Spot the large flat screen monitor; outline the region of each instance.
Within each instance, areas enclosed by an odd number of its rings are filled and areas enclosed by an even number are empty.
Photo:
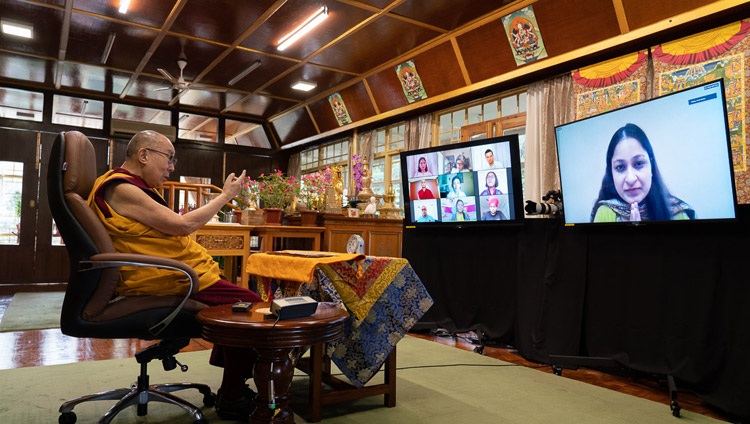
[[[517,134],[437,147],[401,152],[402,181],[405,204],[405,218],[404,223],[406,228],[472,227],[485,227],[518,224],[523,221],[523,210],[519,142]]]
[[[733,220],[736,216],[736,201],[731,149],[725,101],[723,80],[716,80],[592,117],[555,127],[565,223],[569,225],[608,223],[631,224]]]

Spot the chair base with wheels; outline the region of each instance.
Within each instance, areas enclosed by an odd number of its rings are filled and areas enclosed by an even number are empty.
[[[194,424],[207,424],[200,409],[189,402],[171,394],[171,392],[188,389],[197,389],[203,396],[203,404],[208,407],[213,407],[217,398],[208,385],[195,383],[171,383],[150,385],[147,370],[148,363],[155,359],[161,360],[165,371],[170,371],[179,365],[182,372],[189,370],[187,366],[179,363],[174,356],[189,343],[189,339],[165,340],[150,346],[136,353],[136,360],[141,365],[137,383],[130,388],[123,388],[105,391],[80,397],[63,403],[60,408],[59,424],[74,424],[77,419],[76,415],[73,411],[74,407],[84,402],[104,400],[120,400],[111,407],[98,422],[103,424],[111,422],[119,412],[130,406],[137,406],[137,416],[146,416],[148,403],[153,401],[171,404],[181,407],[194,418]]]

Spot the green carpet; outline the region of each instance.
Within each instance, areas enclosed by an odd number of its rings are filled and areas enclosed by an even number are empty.
[[[28,330],[37,329],[58,328],[61,313],[61,309],[64,296],[64,292],[22,292],[14,295],[0,321],[0,332]]]
[[[323,423],[337,424],[392,423],[405,424],[438,423],[569,423],[574,424],[631,423],[715,423],[719,421],[683,410],[681,420],[672,416],[668,406],[579,382],[537,370],[512,365],[473,353],[407,336],[399,343],[397,381],[397,406],[393,408],[382,407],[383,397],[379,396],[324,407]],[[0,371],[0,379],[6,389],[0,398],[0,423],[51,423],[57,421],[59,405],[68,398],[134,383],[138,368],[135,360],[109,360],[63,365],[24,368]],[[187,374],[176,371],[164,372],[159,364],[150,368],[151,382],[192,381],[208,383],[215,390],[219,386],[221,371],[207,364],[209,351],[179,354],[180,362],[191,366]],[[151,404],[148,417],[138,418],[133,407],[121,413],[114,423],[191,423],[190,418],[177,407],[161,404]],[[94,423],[114,401],[102,401],[80,405],[75,409],[79,423]],[[292,386],[297,423],[304,423],[306,376],[294,378]],[[202,397],[195,391],[184,391],[180,395],[200,406]],[[210,423],[223,423],[210,408],[204,408]]]

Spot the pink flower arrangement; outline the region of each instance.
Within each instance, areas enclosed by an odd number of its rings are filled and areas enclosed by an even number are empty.
[[[276,170],[268,175],[262,174],[256,180],[248,179],[245,185],[249,193],[257,193],[257,197],[260,202],[260,206],[264,208],[286,208],[292,202],[299,191],[299,183],[296,177],[292,176],[284,176],[280,170]]]
[[[304,175],[301,177],[302,185],[300,192],[300,197],[305,203],[308,210],[319,210],[325,207],[326,203],[326,197],[328,188],[332,186],[333,176],[333,171],[327,166],[323,171]]]

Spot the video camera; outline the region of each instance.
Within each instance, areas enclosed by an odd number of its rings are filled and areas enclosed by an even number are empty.
[[[528,200],[526,200],[525,210],[528,215],[548,215],[556,217],[562,214],[563,208],[562,193],[558,190],[549,190],[542,198],[543,202],[539,203]]]

